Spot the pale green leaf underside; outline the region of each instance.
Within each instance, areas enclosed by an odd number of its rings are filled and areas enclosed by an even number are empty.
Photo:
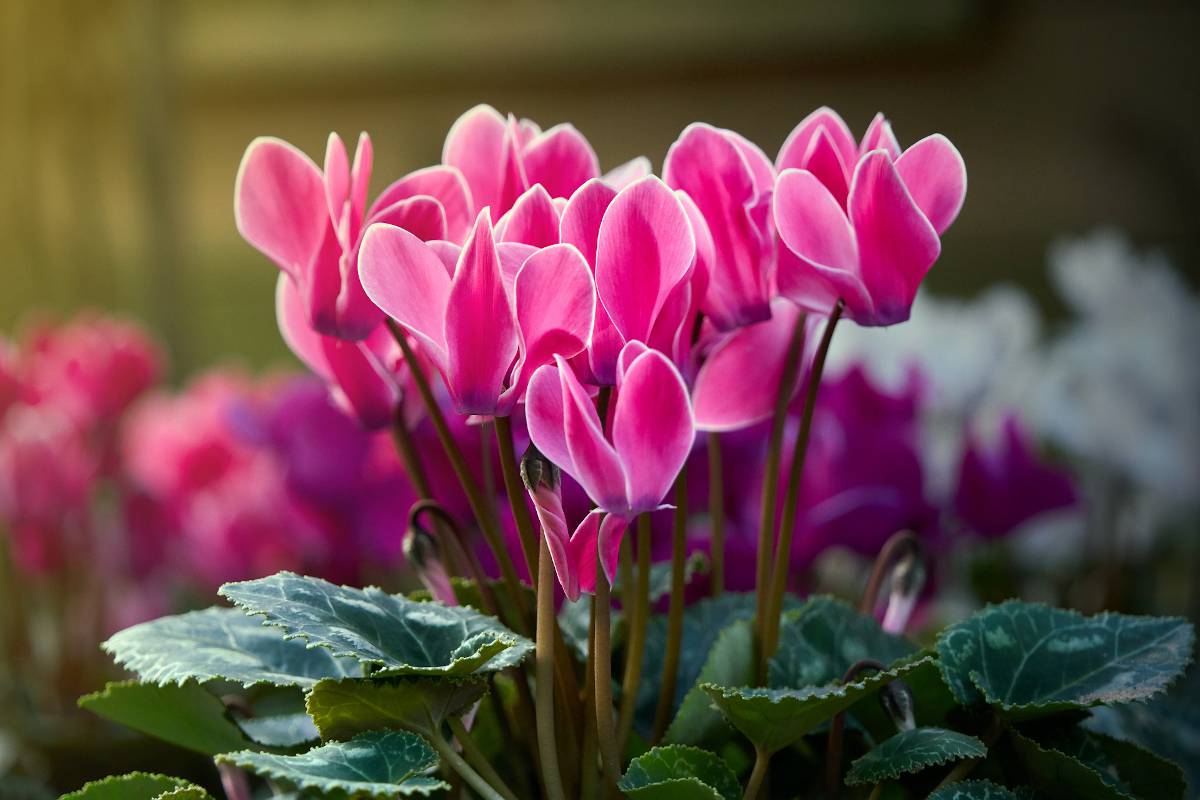
[[[918,772],[926,768],[968,758],[983,758],[988,750],[978,738],[942,728],[926,727],[901,732],[884,741],[863,756],[854,761],[846,777],[846,783],[850,785],[879,783],[905,774]]]
[[[985,780],[974,780],[954,783],[936,790],[928,796],[928,800],[1018,800],[1018,796],[1006,788]]]
[[[109,720],[187,749],[211,755],[244,749],[252,745],[229,717],[222,701],[202,686],[190,680],[180,684],[157,685],[132,681],[107,684],[104,690],[80,697],[79,706]]]
[[[379,669],[379,673],[398,675],[464,675],[485,671],[496,671],[517,665],[533,650],[531,641],[512,632],[495,619],[467,607],[449,607],[435,602],[419,602],[372,587],[361,589],[335,585],[324,580],[282,572],[267,578],[224,585],[219,592],[250,614],[265,616],[266,625],[282,628],[288,638],[303,638],[312,646],[329,649],[335,656],[351,658]]]
[[[740,795],[740,787],[736,776],[726,763],[715,754],[698,748],[676,745],[670,745],[653,749],[634,759],[618,786],[631,800],[737,800]]]
[[[327,650],[308,648],[302,641],[286,640],[278,629],[266,627],[238,610],[215,607],[141,623],[116,633],[101,646],[117,663],[136,673],[145,683],[164,684],[222,679],[248,686],[259,684],[308,687],[323,677],[362,676],[361,666],[354,661],[336,658]]]
[[[436,791],[450,788],[446,783],[425,774],[438,765],[436,753],[426,741],[415,734],[397,731],[376,731],[363,734],[347,742],[329,743],[297,756],[283,756],[246,751],[218,757],[218,761],[231,764],[263,777],[301,790],[335,794],[340,793],[352,797],[393,798],[397,796],[429,795]]]
[[[188,800],[195,798],[203,800],[212,800],[207,793],[182,779],[153,773],[134,772],[126,774],[108,777],[87,783],[80,789],[62,796],[59,800],[157,800],[179,790],[186,789],[193,790],[199,794],[188,795]]]
[[[962,704],[985,702],[997,706],[1010,717],[1028,717],[1060,710],[1147,699],[1165,689],[1190,663],[1194,637],[1193,627],[1181,618],[1140,617],[1109,613],[1086,617],[1076,612],[1016,601],[990,607],[942,632],[937,644],[945,679]]]
[[[324,739],[348,739],[363,732],[385,728],[398,728],[423,732],[437,729],[445,718],[461,714],[487,692],[487,684],[483,679],[474,677],[462,678],[414,677],[376,680],[329,680],[320,682],[308,693],[306,707]]]

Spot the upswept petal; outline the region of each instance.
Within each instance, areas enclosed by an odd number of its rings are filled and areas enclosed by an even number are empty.
[[[551,556],[558,580],[568,600],[573,601],[580,596],[579,575],[570,551],[571,536],[568,530],[566,516],[562,506],[560,490],[539,486],[536,490],[529,493]]]
[[[874,325],[890,325],[906,320],[921,281],[940,253],[940,240],[934,228],[913,200],[886,151],[875,150],[860,159],[849,195],[848,208],[859,252],[859,275],[875,305]]]
[[[586,181],[596,178],[599,174],[599,162],[593,149],[582,134],[570,124],[559,124],[536,136],[524,147],[523,160],[526,176],[530,184],[541,184],[551,197],[569,197]]]
[[[329,223],[323,176],[311,159],[292,145],[276,138],[260,137],[249,144],[239,167],[235,184],[234,214],[238,231],[250,244],[273,260],[278,266],[297,280],[303,280],[303,273],[320,247]]]
[[[452,166],[434,165],[411,173],[388,186],[376,199],[367,213],[369,219],[380,210],[400,200],[419,195],[426,195],[437,199],[441,204],[445,213],[448,239],[460,244],[469,230],[473,220],[472,201],[469,188],[461,172]]]
[[[699,209],[689,195],[682,191],[677,191],[676,194],[685,211],[691,224],[696,244],[696,256],[691,283],[693,300],[699,307],[703,307],[711,274],[715,267],[715,246],[708,225]]]
[[[349,238],[349,226],[344,224],[350,210],[350,167],[348,154],[342,139],[336,132],[331,132],[328,136],[323,168],[326,200],[329,217],[338,233],[343,249],[348,249],[353,243]]]
[[[647,345],[637,340],[633,340],[626,344],[621,350],[617,359],[616,386],[619,389],[624,382],[625,373],[635,360],[650,349]]]
[[[627,509],[626,490],[626,477],[616,450],[605,438],[596,410],[589,396],[574,374],[566,360],[556,355],[564,413],[564,436],[574,471],[570,473],[601,510],[621,512]],[[560,468],[567,469],[566,465],[560,464]]]
[[[844,162],[832,139],[822,127],[812,139],[809,148],[805,155],[803,168],[810,172],[827,187],[841,207],[845,206],[849,188],[851,166]]]
[[[372,430],[384,429],[392,424],[398,397],[398,393],[392,381],[384,372],[361,342],[351,342],[329,337],[323,337],[323,350],[333,380],[331,386],[335,400],[367,429]]]
[[[500,260],[502,276],[507,287],[511,290],[517,275],[527,259],[536,252],[537,248],[530,245],[518,242],[498,242],[496,246]]]
[[[791,338],[801,312],[797,306],[782,298],[772,302],[772,319],[742,328],[729,334],[712,349],[697,375],[692,395],[696,426],[699,430],[712,431],[738,430],[771,417],[783,375],[784,363]],[[795,381],[787,390],[790,397],[799,385],[799,370]]]
[[[567,445],[565,433],[565,412],[563,390],[557,367],[553,365],[544,365],[533,372],[527,390],[525,408],[528,432],[532,442],[543,455],[570,475],[574,475],[576,470]]]
[[[495,415],[506,377],[517,353],[517,330],[516,321],[502,275],[493,234],[489,210],[485,208],[478,216],[475,226],[462,251],[450,286],[445,318],[446,370],[447,384],[460,414]]]
[[[506,211],[525,188],[519,180],[522,176],[519,160],[518,145],[519,128],[515,119],[508,121],[490,106],[482,104],[469,110],[459,117],[449,130],[443,149],[442,163],[459,169],[469,186],[475,212],[489,206],[499,213]]]
[[[652,163],[646,156],[638,156],[614,168],[602,176],[601,180],[616,192],[652,173]]]
[[[574,574],[573,578],[582,592],[594,593],[595,589],[597,549],[601,525],[601,519],[605,518],[603,511],[595,510],[587,514],[571,536],[569,554]]]
[[[373,145],[367,132],[361,132],[357,144],[354,158],[350,171],[349,197],[351,205],[353,224],[351,232],[351,241],[356,241],[360,236],[366,209],[370,178],[373,170]]]
[[[895,162],[896,169],[915,202],[940,236],[956,218],[962,207],[965,198],[967,183],[965,164],[959,152],[947,138],[940,134],[933,134],[919,141],[906,150]]]
[[[883,149],[893,161],[901,155],[901,149],[889,122],[882,112],[878,112],[872,120],[863,138],[859,148],[859,158],[876,149]]]
[[[596,283],[600,300],[616,328],[625,339],[647,339],[656,317],[672,289],[688,274],[695,256],[695,241],[684,209],[672,191],[658,178],[649,176],[623,189],[609,205],[600,227],[596,258]]]
[[[397,202],[378,211],[371,219],[371,223],[384,223],[405,229],[422,241],[445,240],[447,236],[446,217],[441,203],[431,196],[417,195]]]
[[[432,240],[426,243],[430,250],[434,252],[445,268],[448,278],[452,278],[454,273],[455,268],[462,249],[460,245],[450,241],[440,240]]]
[[[607,514],[601,523],[595,544],[591,550],[599,558],[610,586],[615,580],[621,542],[628,526],[628,521],[624,516],[616,514]],[[591,560],[592,590],[594,592],[595,574],[595,561]],[[581,558],[580,567],[582,573],[586,566]]]
[[[498,242],[518,242],[541,248],[559,243],[559,213],[546,189],[541,184],[535,184],[521,196],[497,224],[496,229]]]
[[[669,149],[664,168],[664,178],[671,187],[685,191],[695,202],[710,229],[716,254],[716,265],[710,275],[703,309],[716,326],[724,330],[768,318],[772,240],[763,203],[769,201],[769,195],[758,191],[755,170],[734,138],[709,125],[696,123],[689,126]]]
[[[321,334],[360,339],[366,332],[361,330],[353,332],[345,330],[343,315],[339,302],[343,287],[342,259],[344,252],[333,228],[326,222],[324,229],[325,233],[320,245],[296,281],[302,292],[309,316],[309,324]]]
[[[442,370],[446,367],[445,323],[451,284],[451,279],[437,253],[413,234],[401,228],[384,224],[374,224],[365,232],[360,250],[358,268],[363,288],[371,301],[419,339],[429,352],[430,356]]]
[[[776,173],[773,163],[760,147],[739,133],[726,129],[721,132],[736,145],[751,173],[756,191],[761,194],[770,193],[773,189]]]
[[[559,235],[561,242],[574,245],[584,256],[588,263],[594,268],[596,261],[596,249],[600,226],[606,211],[618,192],[600,180],[593,180],[585,183],[571,195],[561,215]]]
[[[695,435],[694,422],[686,386],[678,370],[663,354],[653,350],[648,350],[632,361],[626,370],[618,394],[612,429],[613,445],[627,476],[629,511],[633,514],[656,509],[672,486],[691,450]]]
[[[835,111],[828,107],[821,107],[811,113],[794,128],[785,141],[776,159],[776,166],[779,172],[791,168],[807,169],[807,158],[813,139],[822,129],[829,138],[846,170],[846,179],[848,183],[850,167],[857,161],[858,155],[857,143],[849,127]]]
[[[287,274],[280,273],[277,280],[275,300],[276,308],[276,320],[282,339],[295,356],[312,372],[327,382],[331,381],[333,376],[325,357],[322,341],[324,337],[311,328],[303,299],[295,284]]]

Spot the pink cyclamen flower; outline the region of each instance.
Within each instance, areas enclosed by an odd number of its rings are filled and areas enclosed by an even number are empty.
[[[779,237],[793,257],[780,257],[778,276],[779,293],[814,311],[827,312],[836,298],[844,300],[847,316],[863,326],[884,326],[906,321],[921,281],[941,252],[940,236],[959,214],[966,192],[965,164],[957,150],[942,134],[928,136],[902,152],[888,123],[880,114],[875,118],[862,142],[857,147],[844,122],[830,109],[820,109],[800,124],[784,144],[778,162],[780,172],[774,191],[773,214]]]
[[[575,247],[559,243],[539,250],[519,243],[507,248],[497,247],[488,209],[482,210],[462,250],[442,242],[429,245],[404,229],[384,224],[372,226],[364,238],[360,266],[363,287],[375,303],[416,337],[442,375],[459,413],[506,417],[523,397],[532,371],[557,355],[571,357],[586,348],[595,312],[595,287],[586,262]],[[516,267],[505,268],[505,253],[516,254]]]
[[[462,239],[471,221],[471,198],[462,175],[450,167],[440,166],[419,170],[391,184],[368,209],[366,201],[373,160],[370,138],[363,133],[351,164],[342,140],[335,133],[329,136],[323,171],[301,151],[282,140],[266,137],[253,140],[243,157],[235,183],[235,218],[239,232],[249,243],[273,260],[298,287],[310,326],[325,335],[352,340],[368,338],[383,318],[364,293],[358,276],[357,261],[363,231],[375,221],[404,227],[423,239]]]
[[[549,460],[576,479],[597,507],[568,539],[564,519],[551,504],[536,503],[564,591],[576,586],[587,590],[594,575],[595,558],[599,557],[610,581],[614,573],[620,541],[628,521],[641,513],[657,510],[677,477],[692,448],[695,433],[693,417],[685,383],[677,368],[661,353],[631,341],[621,352],[608,436],[590,396],[561,355],[554,364],[539,368],[530,383],[526,411],[531,441]]]
[[[681,190],[690,197],[711,234],[713,261],[709,269],[707,290],[699,305],[701,310],[719,330],[725,331],[769,319],[774,269],[775,249],[770,207],[775,180],[775,168],[759,148],[735,132],[695,122],[687,128],[670,148],[664,166],[664,179],[670,187]]]

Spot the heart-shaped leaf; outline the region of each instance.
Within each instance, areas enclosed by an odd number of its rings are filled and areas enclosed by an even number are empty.
[[[1018,795],[1012,791],[1006,788],[985,780],[973,780],[957,782],[937,789],[929,795],[928,800],[1018,800]]]
[[[1132,798],[1136,797],[1181,798],[1186,790],[1186,785],[1179,767],[1133,744],[1073,726],[1064,731],[1053,727],[1034,733],[1023,730],[1015,746],[1035,776],[1045,776],[1051,771],[1068,777],[1083,785],[1071,791],[1091,792],[1091,796]],[[1084,779],[1074,763],[1064,769],[1060,765],[1067,757],[1087,768],[1105,784],[1105,789],[1093,788],[1094,780],[1090,775]]]
[[[220,756],[217,760],[303,791],[314,791],[335,796],[389,800],[398,796],[425,796],[451,787],[426,773],[438,766],[438,758],[431,746],[417,734],[399,731],[374,731],[360,735],[349,741],[326,744],[300,755],[284,756],[247,751]]]
[[[840,679],[853,664],[869,657],[887,665],[916,651],[916,646],[902,637],[887,633],[874,618],[860,613],[839,600],[825,595],[808,599],[800,608],[785,614],[780,627],[778,648],[769,665],[769,679],[771,687],[796,689],[828,683]]]
[[[460,715],[487,692],[487,682],[478,677],[456,678],[437,678],[416,677],[398,679],[321,681],[308,694],[306,706],[323,739],[348,739],[363,732],[385,728],[396,728],[423,733],[436,730],[447,717]]]
[[[794,689],[738,688],[721,687],[708,684],[702,686],[729,722],[740,731],[757,747],[768,753],[773,753],[798,741],[818,726],[838,713],[844,711],[860,699],[873,693],[887,683],[929,663],[929,656],[895,664],[888,671],[876,672],[851,683]]]
[[[937,642],[946,681],[962,704],[988,702],[1012,719],[1028,718],[1064,710],[1148,699],[1175,681],[1190,661],[1194,638],[1192,626],[1181,618],[1140,617],[1109,613],[1086,617],[1076,612],[1012,600],[989,608],[943,631]]]
[[[718,711],[714,709],[707,693],[701,688],[702,684],[725,686],[745,685],[753,679],[754,661],[753,627],[750,621],[739,620],[724,628],[711,648],[694,685],[687,691],[676,715],[664,735],[664,741],[677,744],[698,744],[711,741],[728,729]]]
[[[988,750],[980,739],[954,731],[941,728],[925,727],[901,732],[884,741],[863,756],[853,762],[845,781],[848,785],[880,783],[910,773],[918,772],[926,768],[968,758],[983,758]]]
[[[153,773],[135,772],[122,775],[112,776],[87,783],[80,789],[62,796],[59,800],[157,800],[179,790],[189,789],[200,793],[194,797],[211,800],[210,796],[203,790],[182,779]]]
[[[219,698],[193,680],[178,684],[158,685],[129,681],[107,684],[104,690],[81,697],[78,702],[79,706],[112,721],[182,747],[209,755],[241,750],[253,745],[230,718],[225,706]]]
[[[434,602],[419,602],[372,587],[361,589],[336,585],[323,580],[282,572],[267,578],[224,585],[219,592],[250,614],[265,616],[267,625],[282,628],[287,638],[302,638],[312,646],[326,648],[336,656],[357,659],[360,663],[378,668],[377,674],[402,675],[460,675],[495,671],[518,665],[532,650],[533,642],[512,632],[495,619],[467,607],[450,607]]]
[[[307,687],[322,678],[362,676],[362,667],[354,661],[335,658],[329,651],[307,648],[303,642],[286,640],[279,630],[270,628],[234,609],[214,608],[166,617],[132,626],[113,635],[101,646],[121,665],[135,672],[144,682],[158,684],[182,683],[191,680],[203,682],[215,679],[229,680],[247,687],[258,684]]]
[[[655,748],[633,759],[618,786],[631,800],[738,800],[741,790],[736,776],[726,763],[716,755],[706,750],[677,745]]]

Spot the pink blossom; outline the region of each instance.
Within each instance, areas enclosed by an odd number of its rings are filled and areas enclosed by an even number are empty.
[[[778,291],[808,309],[826,313],[837,298],[844,300],[847,316],[862,326],[890,325],[907,320],[919,284],[940,253],[940,238],[961,210],[966,190],[965,166],[957,150],[944,136],[934,133],[902,152],[886,120],[878,114],[857,148],[844,122],[830,109],[820,109],[800,124],[784,144],[778,162],[780,173],[775,186],[773,214],[780,239],[793,257],[779,258]]]

